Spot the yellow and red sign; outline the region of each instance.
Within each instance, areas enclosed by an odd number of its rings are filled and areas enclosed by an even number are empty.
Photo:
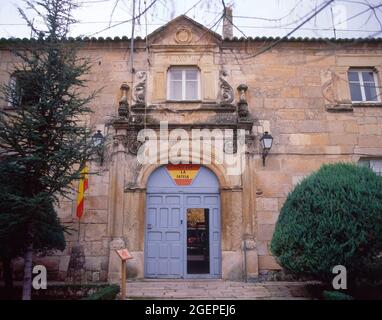
[[[200,165],[194,164],[180,164],[176,165],[172,164],[168,164],[167,166],[167,170],[170,175],[177,186],[178,185],[183,185],[181,186],[189,185],[191,184],[193,180],[196,176],[199,171],[200,167]]]

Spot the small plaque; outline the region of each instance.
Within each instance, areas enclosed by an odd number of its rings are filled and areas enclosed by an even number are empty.
[[[126,260],[131,259],[133,258],[127,249],[118,249],[120,250],[116,250],[116,252],[119,256],[121,260]]]

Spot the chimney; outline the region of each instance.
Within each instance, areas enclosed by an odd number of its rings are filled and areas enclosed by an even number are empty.
[[[225,15],[223,19],[223,39],[227,38],[232,39],[233,37],[233,25],[232,6],[227,6],[226,9]]]

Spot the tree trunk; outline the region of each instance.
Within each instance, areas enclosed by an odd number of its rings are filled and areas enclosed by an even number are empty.
[[[3,275],[5,286],[5,290],[10,293],[13,289],[13,280],[12,263],[11,265],[12,260],[9,256],[5,256],[2,260],[3,264]]]
[[[23,287],[22,300],[31,300],[31,295],[32,275],[32,263],[33,245],[31,241],[28,245],[24,255],[24,272]]]

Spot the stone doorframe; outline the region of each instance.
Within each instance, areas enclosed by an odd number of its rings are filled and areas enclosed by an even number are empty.
[[[147,180],[152,172],[162,165],[144,165],[139,171],[138,175],[134,178],[135,184],[127,184],[125,180],[125,172],[136,160],[135,156],[128,153],[126,140],[127,132],[125,128],[116,129],[113,139],[113,153],[110,170],[110,178],[108,226],[108,235],[110,239],[110,250],[109,255],[108,278],[110,282],[120,281],[120,262],[114,250],[127,246],[136,259],[129,260],[128,269],[128,275],[132,277],[143,278],[143,260],[146,190]],[[255,215],[256,190],[255,185],[253,154],[246,154],[246,173],[240,177],[240,183],[235,183],[232,178],[226,175],[224,167],[214,163],[205,165],[209,169],[217,176],[220,186],[221,198],[222,278],[241,280],[245,269],[249,277],[258,275],[258,258],[255,239],[256,222]],[[244,243],[247,254],[245,260],[243,254]]]

